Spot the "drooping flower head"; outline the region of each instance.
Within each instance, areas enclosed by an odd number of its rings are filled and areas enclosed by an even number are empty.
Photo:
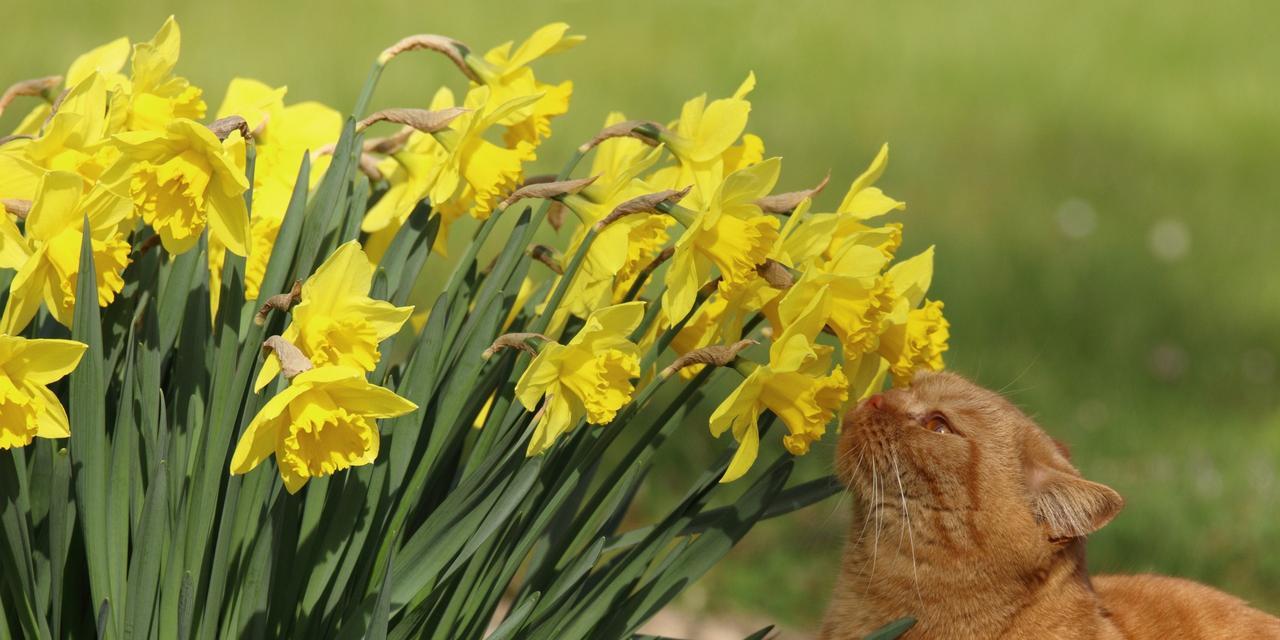
[[[515,395],[528,410],[534,411],[545,398],[528,450],[528,455],[536,455],[549,449],[556,439],[584,417],[590,424],[608,424],[631,398],[634,390],[631,380],[639,375],[639,349],[627,336],[640,324],[644,310],[644,302],[631,302],[599,309],[590,316],[576,335],[566,344],[549,341],[541,345],[537,356],[519,379]]]
[[[380,442],[376,419],[394,417],[413,411],[418,406],[388,390],[369,383],[361,369],[336,364],[308,370],[293,378],[289,386],[268,401],[247,427],[234,452],[230,466],[231,474],[247,473],[274,453],[285,488],[295,494],[311,478],[327,476],[347,468],[372,463],[378,455]]]
[[[756,366],[712,414],[710,424],[711,434],[718,436],[729,430],[740,444],[721,482],[730,482],[744,475],[757,457],[759,445],[758,418],[765,409],[772,411],[784,424],[788,432],[783,438],[784,445],[794,456],[808,453],[809,445],[824,434],[827,425],[848,396],[848,381],[840,369],[831,370],[830,349],[815,342],[830,312],[828,292],[824,288],[815,295],[786,295],[780,304],[780,315],[788,321],[786,327],[770,346],[768,364]]]
[[[65,376],[75,369],[86,347],[83,343],[67,340],[29,339],[0,333],[0,450],[26,446],[34,437],[51,438],[67,438],[70,434],[68,417],[60,401],[46,386]]]
[[[70,327],[75,306],[84,219],[88,217],[94,256],[99,306],[107,306],[124,286],[122,272],[127,265],[130,247],[121,228],[133,209],[129,201],[99,185],[85,193],[80,175],[64,172],[52,172],[42,177],[34,203],[25,223],[25,236],[21,234],[7,215],[0,216],[0,268],[18,269],[10,285],[10,296],[0,321],[0,333],[17,334],[32,320],[43,301],[52,316],[60,323]]]
[[[243,256],[248,252],[248,215],[244,195],[249,186],[245,173],[245,141],[238,130],[233,132],[222,142],[206,127],[190,119],[175,119],[161,130],[128,132],[117,135],[115,139],[124,156],[104,175],[104,181],[113,184],[125,184],[134,201],[135,210],[145,222],[153,227],[164,247],[171,254],[181,254],[195,246],[207,226],[219,243],[232,253]]]
[[[355,240],[339,247],[302,286],[302,302],[292,309],[292,321],[282,334],[283,338],[294,345],[316,366],[338,365],[368,372],[375,368],[380,358],[379,346],[382,341],[396,334],[413,311],[413,306],[397,307],[386,301],[373,299],[368,296],[375,268]],[[254,390],[262,390],[280,371],[280,360],[273,353],[265,360]]]

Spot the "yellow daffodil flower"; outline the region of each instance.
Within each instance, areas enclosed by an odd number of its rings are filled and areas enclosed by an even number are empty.
[[[634,390],[631,380],[639,375],[639,349],[627,336],[639,325],[644,313],[644,302],[631,302],[599,309],[588,317],[584,325],[568,343],[547,342],[542,345],[537,356],[519,379],[515,392],[521,403],[532,412],[546,398],[527,452],[531,456],[545,452],[563,434],[584,417],[590,424],[608,424],[632,397]]]
[[[921,370],[941,370],[944,365],[942,354],[948,349],[949,325],[942,313],[943,303],[939,301],[926,301],[925,296],[931,284],[933,269],[933,247],[918,255],[895,265],[887,274],[896,298],[893,310],[889,317],[889,324],[880,339],[879,354],[886,361],[896,387],[909,384],[915,372]]]
[[[64,86],[68,89],[74,88],[95,72],[102,77],[110,91],[118,91],[127,84],[127,80],[123,74],[119,73],[127,60],[130,50],[128,37],[122,37],[95,48],[79,56],[72,62],[64,76]],[[33,108],[24,118],[11,134],[19,135],[39,136],[52,111],[52,103],[45,103]]]
[[[70,327],[75,304],[84,217],[88,216],[94,255],[99,306],[107,306],[123,287],[122,273],[128,262],[130,247],[121,228],[131,213],[131,202],[99,186],[85,194],[80,176],[65,172],[51,172],[41,180],[36,199],[25,223],[26,237],[22,236],[8,216],[0,216],[0,268],[13,268],[19,270],[10,285],[10,297],[0,321],[0,332],[16,335],[31,321],[43,300],[52,316],[60,323]]]
[[[566,294],[561,310],[583,318],[596,309],[613,303],[621,282],[628,286],[637,274],[665,245],[668,239],[667,229],[675,221],[663,214],[641,213],[624,217],[607,226],[595,237],[578,272],[573,275],[572,286]],[[638,177],[657,162],[662,149],[650,149],[641,141],[629,138],[612,138],[597,147],[590,174],[599,177],[580,192],[564,196],[563,203],[574,212],[582,223],[571,240],[565,253],[566,264],[577,250],[590,226],[612,213],[617,206],[628,200],[658,190]],[[611,113],[605,121],[608,126],[624,120],[623,114]]]
[[[34,437],[49,438],[67,438],[70,434],[68,417],[59,399],[46,386],[69,374],[78,364],[87,346],[77,341],[49,339],[29,339],[0,333],[0,451],[29,445]]]
[[[371,463],[378,456],[380,441],[375,419],[395,417],[415,410],[418,406],[389,390],[369,383],[360,368],[331,365],[308,370],[296,376],[286,388],[267,402],[246,428],[237,445],[230,464],[231,474],[243,474],[249,472],[273,453],[286,489],[292,494],[300,490],[309,479],[327,476],[342,470]]]
[[[150,41],[134,45],[127,99],[128,108],[124,115],[123,126],[126,131],[164,130],[173,120],[182,118],[196,120],[204,117],[206,108],[201,89],[190,84],[187,79],[173,74],[180,53],[181,33],[176,21],[171,15]]]
[[[793,320],[771,344],[768,364],[755,366],[745,379],[719,406],[710,418],[710,430],[716,437],[730,430],[739,446],[721,482],[730,482],[739,478],[748,471],[758,454],[759,443],[758,420],[760,413],[767,409],[776,414],[789,431],[783,439],[784,446],[794,455],[804,455],[812,442],[820,438],[838,409],[848,397],[847,379],[839,368],[830,371],[830,350],[814,343],[829,314],[829,296],[825,289],[812,296],[788,295],[780,304],[799,308]]]
[[[464,58],[471,69],[492,92],[490,99],[496,105],[524,96],[541,95],[536,101],[506,115],[497,122],[506,127],[503,140],[509,148],[516,148],[522,143],[534,146],[551,134],[550,119],[567,113],[573,86],[571,80],[554,85],[537,81],[529,65],[543,56],[568,50],[584,41],[586,37],[565,35],[570,25],[554,22],[539,29],[512,52],[513,42],[507,42],[490,50],[480,59],[470,53]]]
[[[109,100],[107,82],[97,72],[90,72],[83,80],[72,86],[43,132],[32,139],[15,139],[0,147],[0,198],[34,199],[37,185],[44,174],[51,171],[71,172],[82,176],[86,190],[101,177],[107,167],[114,163],[119,154],[118,150],[108,143],[109,123]]]
[[[429,197],[434,213],[442,216],[442,227],[437,236],[437,248],[442,249],[448,236],[448,225],[468,211],[477,219],[486,219],[495,205],[523,180],[523,162],[533,159],[533,146],[524,142],[509,150],[486,140],[482,135],[507,115],[537,100],[537,96],[520,96],[495,106],[491,100],[489,87],[480,87],[469,92],[463,102],[468,111],[455,119],[447,130],[428,135],[414,131],[405,146],[380,166],[390,186],[386,195],[369,210],[362,224],[362,232],[381,237],[377,246],[385,246],[419,201]],[[437,110],[455,106],[454,95],[448,88],[441,88],[432,100],[431,109]]]
[[[780,224],[777,218],[763,213],[755,201],[770,192],[777,181],[781,162],[775,158],[738,171],[725,178],[708,202],[707,208],[698,212],[676,244],[674,255],[666,275],[667,290],[663,294],[664,311],[673,323],[684,317],[692,308],[699,288],[711,279],[713,270],[717,270],[724,283],[730,287],[755,279],[757,266],[765,261],[775,244]]]
[[[752,72],[731,97],[714,100],[708,104],[705,93],[684,103],[678,120],[669,130],[662,132],[659,138],[671,151],[678,161],[678,165],[654,176],[653,181],[669,188],[681,188],[692,185],[693,189],[684,201],[696,208],[705,206],[708,198],[726,175],[760,161],[763,154],[763,141],[754,136],[744,140],[740,149],[732,147],[746,128],[751,107],[746,97],[755,87],[755,78]]]
[[[895,386],[905,386],[909,384],[915,372],[922,370],[938,371],[944,368],[943,353],[948,349],[949,325],[942,312],[943,306],[942,301],[925,301],[922,307],[909,311],[906,323],[892,325],[881,338],[880,354],[888,360]]]
[[[250,245],[245,270],[245,294],[247,300],[255,300],[288,205],[303,155],[337,138],[342,127],[342,117],[337,111],[317,102],[302,102],[288,106],[284,105],[285,88],[274,88],[253,79],[234,78],[215,117],[242,116],[253,133],[256,152],[249,222]],[[209,244],[210,283],[214,298],[213,307],[216,311],[225,246],[216,238],[211,237]],[[313,164],[310,174],[310,186],[314,187],[323,175],[328,156],[321,156],[323,163]]]
[[[292,309],[292,321],[281,336],[293,344],[316,366],[339,365],[367,372],[375,368],[380,358],[378,347],[382,341],[396,334],[412,313],[413,306],[397,307],[388,302],[368,298],[375,268],[355,240],[339,247],[302,285],[302,302]],[[280,360],[272,353],[265,361],[255,384],[255,391],[263,389],[280,371]]]
[[[820,265],[815,265],[805,272],[793,286],[794,294],[802,296],[813,295],[818,290],[824,288],[830,293],[831,305],[828,326],[843,345],[846,362],[876,348],[878,338],[883,328],[883,320],[894,307],[895,300],[888,278],[881,274],[888,261],[877,249],[863,245],[849,245],[838,256]]]
[[[205,126],[188,119],[176,119],[159,131],[137,131],[118,134],[115,139],[124,156],[102,178],[110,184],[126,184],[140,217],[155,229],[165,249],[172,254],[180,254],[195,246],[207,225],[216,241],[237,255],[247,255],[249,242],[247,209],[243,194],[249,187],[245,174],[245,142],[239,131],[234,131],[222,142]]]

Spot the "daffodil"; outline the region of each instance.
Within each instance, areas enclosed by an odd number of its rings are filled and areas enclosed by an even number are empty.
[[[206,108],[201,89],[190,84],[186,78],[174,74],[181,48],[181,33],[176,21],[171,15],[150,41],[134,45],[131,66],[131,74],[126,98],[128,106],[123,123],[125,131],[164,130],[175,119],[200,119],[204,117]]]
[[[915,372],[922,370],[938,371],[945,367],[942,354],[948,349],[949,325],[942,312],[943,306],[942,301],[926,301],[921,307],[910,311],[905,323],[892,325],[881,338],[881,355],[887,359],[895,386],[905,386],[909,384]]]
[[[74,88],[95,73],[101,76],[109,90],[117,91],[126,85],[127,80],[123,74],[119,73],[127,60],[130,50],[128,38],[122,37],[95,48],[77,57],[72,63],[63,77],[64,86],[68,89]],[[45,103],[33,108],[13,131],[13,135],[39,136],[52,111],[52,103]]]
[[[70,172],[82,177],[86,190],[103,175],[105,169],[116,161],[119,151],[108,143],[109,127],[109,95],[106,81],[96,71],[91,73],[71,87],[47,125],[31,139],[14,139],[0,147],[0,198],[34,199],[37,185],[44,174],[51,171]]]
[[[675,222],[667,215],[651,213],[638,213],[620,218],[600,231],[594,239],[580,268],[572,277],[572,285],[564,299],[563,308],[574,315],[584,318],[597,308],[613,303],[620,283],[626,287],[665,245],[668,239],[667,229]],[[641,141],[629,138],[612,138],[598,145],[590,174],[599,178],[579,192],[563,196],[563,202],[582,222],[569,244],[565,257],[566,263],[576,251],[590,226],[609,215],[620,205],[631,199],[657,190],[639,177],[658,161],[662,149],[650,149]],[[621,113],[611,113],[605,121],[607,126],[625,120]]]
[[[215,117],[242,116],[253,133],[256,151],[249,222],[250,245],[245,270],[245,295],[250,301],[257,298],[275,240],[278,235],[293,189],[303,155],[335,139],[340,133],[343,118],[337,111],[317,102],[303,102],[286,106],[284,102],[285,88],[274,88],[253,79],[234,78]],[[210,238],[209,253],[211,284],[216,310],[225,246],[216,238]],[[325,164],[315,164],[310,173],[310,186],[314,187],[323,175]]]
[[[942,354],[948,349],[949,325],[942,313],[943,303],[939,301],[926,301],[925,296],[930,286],[933,272],[933,247],[918,255],[895,265],[888,272],[887,276],[892,286],[895,298],[893,310],[888,317],[888,325],[880,339],[878,353],[885,361],[897,387],[907,385],[917,370],[941,370],[944,364]]]
[[[540,95],[536,101],[506,115],[497,122],[505,127],[504,140],[508,148],[516,148],[522,143],[535,146],[551,134],[550,119],[567,113],[573,86],[571,80],[554,85],[538,81],[529,65],[543,56],[568,50],[584,41],[586,37],[566,35],[570,25],[563,23],[552,23],[539,29],[512,51],[513,43],[507,42],[490,50],[481,59],[470,53],[465,56],[467,65],[491,91],[490,99],[496,105],[524,96]]]
[[[746,97],[755,87],[755,78],[752,72],[730,98],[723,98],[707,103],[707,96],[703,94],[684,103],[679,118],[670,129],[661,132],[659,138],[678,160],[678,166],[655,174],[654,181],[672,188],[694,187],[685,200],[696,207],[705,205],[706,200],[728,174],[760,161],[763,153],[763,142],[756,136],[745,138],[741,148],[734,148],[734,143],[742,136],[748,121],[751,106]]]
[[[286,489],[291,493],[299,491],[309,479],[327,476],[347,468],[372,463],[378,455],[380,442],[376,419],[399,416],[415,410],[418,406],[389,390],[369,383],[363,370],[350,366],[330,365],[311,369],[296,376],[286,388],[267,402],[246,428],[232,456],[230,471],[233,475],[249,472],[273,453]]]
[[[887,166],[889,149],[886,143],[881,148],[867,169],[853,181],[834,214],[838,222],[834,231],[830,235],[832,252],[852,238],[859,243],[876,245],[890,258],[901,242],[901,224],[892,224],[877,228],[870,227],[866,221],[906,208],[906,204],[889,197],[874,185],[881,177]]]
[[[443,227],[437,237],[437,247],[442,248],[449,223],[468,212],[477,219],[486,219],[496,204],[520,183],[523,177],[523,163],[533,158],[533,146],[527,143],[518,144],[514,149],[507,149],[486,140],[483,134],[509,114],[537,100],[537,96],[519,96],[496,106],[491,100],[489,87],[480,87],[469,92],[464,100],[465,113],[454,119],[448,129],[432,134],[414,132],[404,147],[381,165],[390,186],[383,198],[369,210],[362,224],[362,230],[372,235],[390,236],[402,225],[419,201],[428,197],[435,214],[443,216]],[[441,88],[433,99],[430,109],[437,110],[455,106],[455,97],[449,89]]]
[[[67,438],[70,434],[68,417],[60,401],[46,386],[65,376],[75,369],[86,347],[84,343],[68,340],[46,339],[29,339],[0,333],[0,450],[26,446],[34,437],[49,438]]]
[[[217,242],[236,255],[247,255],[249,243],[247,209],[243,194],[249,187],[245,174],[245,142],[239,131],[234,131],[222,142],[207,128],[191,119],[176,119],[161,130],[136,131],[118,134],[114,141],[121,147],[123,156],[104,176],[103,180],[111,184],[125,184],[142,219],[154,228],[164,247],[170,254],[180,254],[194,247],[207,226]]]
[[[698,289],[712,278],[713,271],[717,271],[725,284],[731,286],[748,282],[756,277],[756,268],[767,259],[777,239],[780,225],[777,218],[763,213],[755,201],[770,192],[777,180],[781,162],[775,158],[738,171],[726,177],[709,200],[705,208],[693,215],[675,246],[675,252],[666,275],[667,288],[663,296],[664,311],[672,322],[682,319],[692,308]]]
[[[810,444],[824,434],[827,425],[848,396],[848,381],[841,369],[830,370],[830,349],[816,344],[815,340],[829,314],[829,296],[825,289],[814,295],[789,295],[780,304],[799,308],[792,321],[771,344],[768,363],[754,367],[739,386],[722,402],[709,419],[712,435],[719,436],[728,430],[740,444],[721,482],[730,482],[739,478],[748,471],[758,454],[759,442],[758,418],[766,408],[777,415],[788,431],[783,440],[784,446],[794,455],[807,454]]]
[[[292,309],[292,321],[282,334],[282,338],[295,345],[316,366],[338,365],[368,372],[375,368],[380,358],[379,346],[382,341],[396,334],[413,311],[413,307],[397,307],[386,301],[372,299],[368,296],[375,268],[355,240],[339,247],[302,285],[302,302]],[[273,353],[265,360],[254,389],[261,390],[280,372],[280,361]]]
[[[631,380],[640,374],[639,348],[627,338],[643,318],[644,302],[631,302],[599,309],[589,316],[584,325],[568,343],[546,342],[518,381],[515,394],[526,409],[532,411],[545,399],[533,436],[528,446],[528,455],[536,455],[549,449],[559,436],[567,432],[575,423],[584,418],[591,424],[606,424],[612,421],[619,410],[631,400],[634,390]]]
[[[18,269],[10,285],[10,297],[0,321],[0,332],[16,335],[31,321],[43,300],[52,316],[60,323],[70,327],[75,304],[84,218],[88,217],[96,270],[97,304],[106,307],[123,287],[122,272],[127,265],[130,247],[120,226],[130,217],[131,203],[99,185],[85,194],[79,175],[65,172],[51,172],[42,178],[34,204],[25,222],[25,238],[7,216],[0,216],[0,268]]]
[[[801,296],[814,295],[817,290],[825,288],[831,297],[830,315],[827,325],[841,342],[846,360],[850,360],[876,348],[885,316],[893,309],[895,302],[889,279],[881,274],[888,261],[881,252],[872,247],[857,244],[848,246],[836,257],[819,265],[810,266],[793,286],[794,293]]]

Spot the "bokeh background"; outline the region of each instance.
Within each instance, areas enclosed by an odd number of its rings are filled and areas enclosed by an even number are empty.
[[[945,300],[953,337],[948,366],[1005,392],[1072,448],[1085,475],[1116,487],[1128,500],[1123,514],[1089,541],[1093,572],[1155,571],[1203,580],[1280,613],[1280,417],[1276,393],[1280,321],[1280,40],[1274,37],[1280,6],[1267,3],[1104,0],[1057,4],[996,0],[982,4],[692,1],[411,2],[315,0],[307,2],[25,2],[1,0],[0,84],[62,71],[77,53],[121,35],[145,41],[171,12],[183,25],[182,73],[204,88],[212,108],[234,74],[289,86],[289,100],[317,99],[349,111],[372,59],[384,46],[411,32],[447,33],[480,49],[525,35],[546,22],[564,20],[590,39],[575,51],[540,62],[539,77],[575,80],[574,106],[539,155],[551,170],[615,108],[633,117],[672,120],[683,100],[702,92],[724,97],[753,69],[759,78],[749,130],[765,137],[768,153],[784,156],[784,189],[807,187],[831,169],[835,184],[820,203],[832,206],[883,141],[893,147],[884,189],[908,204],[905,255],[933,243],[939,246],[933,296]],[[801,630],[814,628],[828,597],[851,503],[834,499],[760,527],[719,567],[681,600],[687,610],[768,618]],[[383,78],[375,106],[423,106],[440,82],[461,86],[459,75],[440,57],[425,55],[398,60]],[[687,440],[670,450],[640,506],[665,504],[685,488],[688,468],[704,465],[718,446],[692,418]],[[803,460],[809,475],[830,468],[829,443]],[[0,121],[6,132],[25,109],[16,107]]]

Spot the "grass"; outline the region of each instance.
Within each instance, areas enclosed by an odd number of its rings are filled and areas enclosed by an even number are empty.
[[[752,68],[759,78],[751,127],[784,162],[784,189],[813,184],[829,167],[837,184],[847,184],[884,140],[894,145],[885,190],[909,202],[906,250],[939,245],[935,295],[945,300],[953,328],[951,367],[1007,392],[1056,435],[1070,443],[1085,475],[1116,487],[1129,501],[1124,513],[1090,542],[1094,572],[1156,571],[1204,580],[1280,612],[1280,557],[1269,544],[1278,537],[1280,421],[1275,391],[1280,340],[1280,265],[1272,246],[1280,231],[1274,155],[1280,144],[1280,42],[1271,36],[1280,8],[1244,3],[1089,1],[1067,7],[1000,0],[975,8],[908,1],[861,6],[803,0],[757,6],[725,2],[549,2],[520,8],[489,2],[416,4],[319,0],[308,3],[189,3],[176,11],[185,31],[182,69],[216,101],[233,73],[290,85],[290,100],[319,99],[349,110],[373,54],[412,31],[446,33],[479,47],[522,36],[544,22],[564,19],[591,39],[578,51],[547,61],[539,73],[575,80],[575,108],[539,157],[551,170],[615,108],[635,117],[673,119],[682,100],[701,92],[728,95]],[[690,603],[760,613],[802,628],[814,626],[825,603],[850,505],[832,501],[760,528],[693,593]],[[26,3],[6,9],[12,29],[0,43],[0,84],[64,69],[74,53],[124,33],[145,40],[168,13],[168,3],[141,0],[127,5]],[[438,82],[459,80],[443,60],[425,56],[398,61],[383,79],[377,106],[422,106]],[[683,488],[681,469],[707,460],[716,446],[692,418],[688,438],[674,451],[649,500],[663,501]],[[830,465],[830,447],[819,447],[803,462],[813,475]],[[0,118],[0,131],[14,124],[13,113]]]

